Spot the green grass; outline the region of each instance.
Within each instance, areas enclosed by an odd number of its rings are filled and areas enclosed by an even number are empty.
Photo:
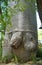
[[[38,40],[42,40],[42,29],[39,29],[38,32]]]
[[[40,57],[42,60],[42,44],[39,44],[38,46],[37,57]]]

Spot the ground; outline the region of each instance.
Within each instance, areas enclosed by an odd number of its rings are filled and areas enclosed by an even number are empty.
[[[33,61],[29,61],[25,63],[15,63],[13,62],[6,64],[3,63],[3,64],[0,63],[0,65],[38,65],[42,65],[42,60],[40,60],[34,63]]]

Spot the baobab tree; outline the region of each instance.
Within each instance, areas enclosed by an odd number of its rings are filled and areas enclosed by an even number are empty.
[[[10,47],[13,50],[13,53],[25,61],[26,61],[30,59],[30,57],[33,52],[33,56],[37,50],[38,39],[37,39],[37,21],[36,20],[35,0],[15,0],[13,2],[16,2],[14,3],[15,4],[14,7],[12,5],[9,5],[9,7],[12,6],[12,8],[9,8],[7,7],[8,6],[8,1],[5,0],[3,1],[3,0],[2,1],[3,4],[4,4],[4,5],[6,8],[4,10],[1,10],[2,11],[2,16],[1,19],[3,19],[1,20],[2,22],[1,23],[3,23],[4,22],[5,27],[4,27],[4,33],[6,29],[6,25],[9,24],[10,19],[12,21],[12,25],[13,25],[12,30],[10,30],[11,32],[8,32],[7,34],[10,34],[13,33],[13,35],[12,35],[11,39],[9,39],[9,36],[6,35],[5,39],[6,38],[3,47],[2,47],[3,49],[2,49],[2,57],[3,57],[9,54],[10,53]],[[16,15],[14,16],[14,13],[17,13]],[[12,18],[10,17],[10,14],[11,14]],[[5,4],[3,3],[5,1]],[[2,6],[2,8],[5,8]],[[4,11],[4,14],[3,14],[3,11]],[[8,13],[8,11],[10,12]],[[4,20],[3,22],[2,20]],[[2,29],[1,31],[3,31]],[[26,4],[24,5],[24,4]],[[7,11],[7,10],[9,10]],[[5,33],[4,34],[5,35]],[[18,12],[18,13],[17,13]],[[9,15],[8,14],[9,14]]]
[[[36,11],[35,6],[36,8],[35,3],[35,1],[34,0],[32,1],[33,0],[28,0],[28,2],[23,0],[21,0],[21,2],[25,4],[26,6],[27,4],[27,8],[24,12],[20,12],[20,11],[14,16],[13,16],[11,20],[12,20],[12,24],[13,26],[11,30],[9,30],[11,31],[7,33],[11,34],[12,32],[13,34],[10,40],[10,45],[14,54],[21,58],[23,61],[26,61],[30,59],[32,57],[30,57],[33,52],[33,56],[36,52],[37,50],[38,39],[37,41],[37,26],[36,15]],[[6,52],[4,53],[8,53],[4,50],[6,49],[2,49]],[[18,3],[21,4],[20,2]],[[21,6],[22,6],[23,5],[21,5]],[[20,9],[21,9],[21,8],[20,7]],[[24,8],[23,7],[23,9],[24,9]],[[8,51],[9,51],[9,50],[8,49]],[[4,55],[4,54],[3,53],[3,55]]]

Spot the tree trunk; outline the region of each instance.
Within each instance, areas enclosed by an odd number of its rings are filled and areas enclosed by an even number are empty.
[[[13,45],[14,48],[13,48],[13,53],[20,57],[22,60],[26,61],[30,59],[31,53],[34,53],[34,55],[37,49],[37,22],[36,22],[36,10],[35,10],[35,2],[34,2],[33,3],[29,1],[28,3],[26,1],[25,4],[28,4],[29,7],[26,10],[25,12],[20,12],[12,18],[12,22],[13,22],[13,29],[15,32],[13,35],[12,38],[11,38],[12,40],[11,41],[12,43],[11,44]],[[20,38],[17,36],[19,34],[19,32],[23,33],[22,37],[23,36],[23,40],[21,44],[19,47],[15,48],[16,47],[15,42],[13,42],[13,39],[15,41],[15,40],[17,41],[16,38]],[[18,44],[20,42],[18,41],[16,44]],[[17,30],[17,32],[16,31]],[[15,36],[16,35],[16,37]],[[15,39],[14,38],[15,37]],[[30,5],[31,5],[31,6]],[[18,34],[17,33],[18,33]],[[15,47],[14,46],[15,46]],[[34,50],[35,50],[35,51]]]
[[[32,2],[29,1],[28,3],[27,2],[24,2],[24,0],[22,0],[24,3],[27,4],[27,6],[29,6],[24,12],[20,12],[14,16],[13,16],[13,18],[12,18],[13,27],[12,27],[12,30],[14,30],[12,37],[11,37],[11,42],[9,43],[11,47],[12,46],[11,48],[12,48],[12,50],[14,54],[21,58],[23,61],[26,61],[29,60],[31,58],[31,55],[32,53],[35,54],[37,50],[38,39],[37,39],[37,22],[36,22],[36,10],[35,10],[35,2],[32,3]],[[4,51],[6,50],[4,49]],[[22,37],[22,40],[21,40]],[[21,42],[21,41],[23,41]],[[22,44],[20,45],[20,44]],[[30,5],[31,5],[31,6]],[[20,41],[21,40],[21,41]],[[7,48],[6,49],[7,49]]]

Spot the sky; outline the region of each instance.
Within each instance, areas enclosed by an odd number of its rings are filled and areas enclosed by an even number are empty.
[[[38,12],[36,11],[37,23],[38,35],[38,39],[39,41],[38,42],[42,43],[42,30],[38,28],[41,26],[41,23]]]
[[[38,12],[36,11],[37,23],[37,28],[38,30],[41,25],[41,23]]]

